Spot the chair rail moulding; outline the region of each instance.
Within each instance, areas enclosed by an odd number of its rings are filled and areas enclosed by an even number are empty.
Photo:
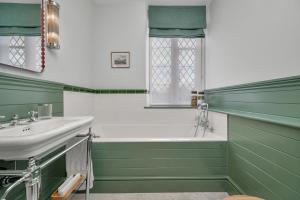
[[[219,88],[207,90],[205,92],[205,96],[210,106],[210,110],[248,118],[280,124],[300,128],[300,112],[299,114],[300,106],[300,76],[296,76],[292,77],[289,77],[264,81]]]

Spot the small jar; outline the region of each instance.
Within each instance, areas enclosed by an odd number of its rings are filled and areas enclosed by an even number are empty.
[[[198,99],[197,91],[192,91],[191,94],[191,106],[195,108],[197,107]]]
[[[205,99],[204,92],[198,92],[198,102],[197,100],[198,105],[199,105],[205,102]]]

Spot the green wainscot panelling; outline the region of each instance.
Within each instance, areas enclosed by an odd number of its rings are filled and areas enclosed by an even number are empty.
[[[63,86],[62,84],[34,79],[11,75],[0,73],[0,115],[6,116],[6,118],[0,121],[5,122],[10,121],[13,114],[18,114],[20,118],[28,118],[28,112],[32,110],[37,110],[38,104],[53,104],[53,114],[56,116],[63,116]]]
[[[136,142],[129,142],[127,143],[94,143],[92,152],[95,180],[95,185],[94,192],[169,192],[208,191],[225,191],[226,172],[227,168],[226,163],[226,142]]]
[[[22,77],[8,74],[0,73],[0,114],[7,117],[1,121],[4,122],[10,121],[13,114],[18,114],[22,118],[28,118],[28,112],[32,110],[37,110],[38,104],[53,104],[53,116],[63,116],[63,84]],[[65,176],[65,159],[61,158],[46,169],[42,171],[42,186],[41,199],[49,199],[50,195],[62,182]],[[17,161],[16,163],[13,161],[0,161],[0,169],[13,169],[17,166],[17,169],[26,169],[26,161]],[[25,200],[25,190],[24,185],[21,185],[11,193],[8,200]],[[5,188],[0,188],[0,193],[2,193]]]
[[[300,76],[292,77],[260,82],[240,85],[216,89],[208,90],[205,91],[206,99],[210,106],[211,110],[249,118],[261,120],[274,123],[292,126],[300,128]]]
[[[300,199],[300,129],[263,122],[255,120],[232,116],[229,116],[229,132],[228,163],[229,175],[233,183],[237,185],[243,193],[259,196],[267,200],[292,200]]]

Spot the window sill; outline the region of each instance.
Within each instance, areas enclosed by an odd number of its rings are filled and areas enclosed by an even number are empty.
[[[148,109],[196,109],[190,105],[149,105],[151,106],[146,106],[143,108]]]

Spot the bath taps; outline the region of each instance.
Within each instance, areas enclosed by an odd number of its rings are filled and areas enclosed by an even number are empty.
[[[203,128],[203,133],[202,137],[204,137],[207,129],[209,129],[208,111],[208,104],[203,102],[198,105],[197,113],[197,117],[196,128],[195,132],[194,137],[197,137],[198,135],[198,128],[201,127]]]
[[[16,126],[19,122],[19,115],[18,114],[14,114],[12,117],[12,119],[10,123],[10,126]]]
[[[198,109],[204,110],[208,110],[208,104],[206,103],[202,103],[198,105]]]
[[[5,119],[7,117],[5,116],[0,116],[0,119]],[[5,128],[0,122],[0,129]]]

